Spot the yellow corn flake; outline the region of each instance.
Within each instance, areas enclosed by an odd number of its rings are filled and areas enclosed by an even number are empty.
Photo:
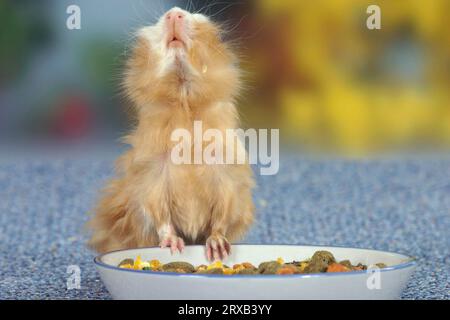
[[[278,264],[284,264],[284,261],[280,256],[277,260]]]
[[[154,270],[155,269],[156,269],[160,268],[162,264],[161,263],[159,260],[151,260],[150,262],[149,260],[150,268]]]
[[[223,268],[223,265],[221,261],[219,260],[211,264],[207,267],[207,270],[218,268]]]
[[[133,267],[133,265],[129,264],[124,264],[118,267],[126,269],[132,269]]]
[[[303,272],[306,267],[308,264],[308,262],[304,262],[306,261],[302,262],[301,262],[299,266],[301,272]]]
[[[234,270],[231,268],[223,268],[223,274],[227,275],[231,275],[234,274]]]
[[[142,262],[140,254],[139,257],[138,255],[134,263],[133,269],[137,270],[141,270],[142,268]]]

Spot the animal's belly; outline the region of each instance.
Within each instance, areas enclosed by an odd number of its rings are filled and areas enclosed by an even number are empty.
[[[212,207],[218,196],[217,191],[210,183],[215,179],[211,176],[214,172],[194,165],[179,165],[169,167],[169,193],[171,216],[172,222],[177,230],[185,237],[187,242],[194,242],[203,241],[206,235],[209,231],[208,229],[211,217]]]

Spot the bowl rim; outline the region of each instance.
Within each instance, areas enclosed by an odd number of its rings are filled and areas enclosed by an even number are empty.
[[[121,268],[106,263],[102,261],[103,257],[109,254],[131,250],[148,249],[162,249],[158,246],[150,246],[148,247],[141,247],[116,250],[110,251],[96,256],[93,260],[97,266],[117,271],[132,272],[144,275],[158,275],[172,277],[216,278],[224,279],[233,278],[269,279],[272,278],[280,279],[289,278],[308,278],[346,276],[354,276],[374,272],[371,270],[366,270],[345,272],[325,273],[300,274],[280,275],[244,275],[200,274],[187,274],[171,272],[152,271]],[[283,246],[306,247],[322,247],[346,249],[351,249],[368,250],[383,253],[401,255],[406,257],[406,261],[395,265],[379,269],[379,272],[386,272],[404,269],[417,266],[417,258],[412,256],[400,253],[388,251],[364,248],[341,246],[317,245],[280,244],[255,244],[239,243],[232,246]],[[189,247],[203,247],[203,245],[189,245]]]

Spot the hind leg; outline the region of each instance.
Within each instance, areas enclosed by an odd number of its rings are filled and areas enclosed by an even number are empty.
[[[88,243],[88,246],[98,252],[104,252],[142,246],[150,246],[158,244],[158,238],[156,232],[150,227],[152,222],[146,221],[145,217],[131,199],[127,186],[124,180],[118,179],[109,183],[96,209],[95,214],[87,224],[88,229],[91,231],[92,235]]]

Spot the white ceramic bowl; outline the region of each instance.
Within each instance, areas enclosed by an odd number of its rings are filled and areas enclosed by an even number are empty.
[[[398,299],[415,267],[416,262],[413,258],[395,253],[374,250],[338,247],[282,245],[232,245],[232,255],[223,262],[228,265],[245,262],[250,262],[257,266],[260,262],[274,260],[280,256],[286,261],[309,259],[316,250],[329,250],[338,261],[348,259],[354,264],[361,263],[369,266],[379,262],[385,263],[389,267],[372,271],[359,271],[344,273],[301,274],[289,275],[207,275],[181,274],[143,271],[117,268],[117,265],[125,258],[136,258],[138,254],[145,260],[157,259],[164,263],[175,261],[186,261],[194,265],[207,264],[203,246],[187,246],[182,254],[171,255],[169,250],[156,247],[124,250],[107,253],[99,256],[94,260],[103,281],[113,298],[118,299],[245,299],[253,300],[264,299]]]

